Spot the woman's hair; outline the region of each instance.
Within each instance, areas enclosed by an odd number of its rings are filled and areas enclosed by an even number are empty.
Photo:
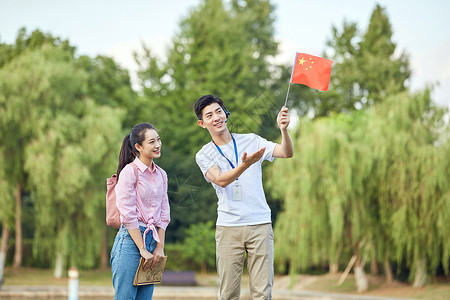
[[[202,118],[202,110],[207,106],[213,103],[218,103],[222,108],[223,109],[224,108],[224,104],[222,100],[219,98],[212,95],[205,95],[201,97],[200,97],[195,104],[194,107],[195,114],[196,114],[198,119],[201,120]]]
[[[151,129],[155,130],[154,126],[149,123],[140,123],[133,127],[130,134],[127,135],[123,140],[119,156],[119,162],[116,174],[118,176],[123,168],[128,164],[134,161],[135,157],[139,155],[138,151],[134,146],[136,143],[142,146],[142,142],[143,142],[145,138],[145,134],[147,130]]]

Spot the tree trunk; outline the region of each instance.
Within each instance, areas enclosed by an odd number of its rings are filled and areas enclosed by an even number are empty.
[[[379,275],[380,271],[379,269],[378,260],[376,259],[372,259],[371,262],[371,274],[375,275]]]
[[[54,273],[54,277],[59,279],[62,278],[63,272],[63,256],[61,252],[58,252],[56,255],[55,266]]]
[[[103,233],[103,237],[102,241],[100,257],[100,270],[106,270],[108,267],[108,253],[107,240],[108,232],[106,226],[104,226],[105,228]]]
[[[338,273],[338,264],[336,263],[330,263],[329,268],[329,272],[330,274],[334,274],[334,275]]]
[[[358,292],[363,292],[368,290],[368,281],[364,271],[364,267],[361,263],[361,259],[358,257],[355,264],[354,271],[355,276],[356,286]]]
[[[392,283],[393,281],[393,275],[391,267],[388,259],[386,258],[385,257],[384,264],[383,262],[384,266],[385,277],[386,283]]]
[[[9,231],[7,226],[5,222],[4,221],[3,226],[1,239],[0,252],[0,283],[3,279],[4,269],[5,265],[7,252],[9,239]]]
[[[204,276],[207,272],[207,265],[206,261],[203,261],[201,265],[201,272]]]
[[[413,287],[415,288],[419,288],[423,287],[426,281],[427,274],[426,265],[426,260],[427,259],[423,258],[416,261],[416,271],[415,273]]]
[[[342,248],[342,245],[339,245],[338,250],[337,248],[336,254],[334,258],[331,259],[334,261],[330,261],[329,269],[329,273],[334,275],[338,273],[339,269],[339,264],[340,256]]]
[[[22,263],[22,251],[23,253],[22,246],[22,189],[20,184],[18,184],[17,187],[16,196],[15,194],[16,202],[16,209],[15,232],[15,246],[14,255],[13,268],[16,269],[21,267]]]
[[[348,275],[356,260],[356,256],[354,255],[353,255],[348,264],[346,268],[338,281],[337,285],[340,286],[344,281]]]

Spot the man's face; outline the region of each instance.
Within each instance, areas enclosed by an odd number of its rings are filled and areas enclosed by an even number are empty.
[[[207,129],[212,134],[222,133],[221,132],[227,129],[226,119],[226,115],[221,106],[217,103],[213,103],[203,108],[202,113],[202,119],[198,121],[199,126]]]

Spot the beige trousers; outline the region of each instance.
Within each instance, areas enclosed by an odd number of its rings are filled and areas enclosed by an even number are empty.
[[[273,232],[271,223],[257,225],[232,227],[216,226],[216,255],[217,269],[220,281],[219,292],[219,299],[224,300],[239,299],[241,286],[241,280],[245,257],[247,253],[247,265],[249,274],[250,294],[252,299],[272,299],[271,295],[274,277],[273,262]]]

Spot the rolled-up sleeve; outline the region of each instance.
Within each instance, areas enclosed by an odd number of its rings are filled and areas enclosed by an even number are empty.
[[[161,205],[161,211],[160,218],[156,223],[155,225],[165,231],[167,227],[170,222],[170,208],[167,190],[168,190],[168,180],[166,172],[164,170],[160,169],[161,170],[161,174],[163,178],[163,183],[164,188]]]
[[[196,162],[200,169],[204,177],[207,182],[212,182],[207,178],[206,174],[208,170],[216,164],[212,158],[208,155],[207,154],[207,150],[205,150],[209,148],[204,147],[203,149],[196,154],[195,158]]]
[[[132,229],[139,228],[138,218],[136,204],[136,190],[135,188],[136,178],[133,167],[130,165],[126,165],[120,173],[118,182],[115,188],[116,198],[116,204],[120,214],[121,223],[128,229]]]
[[[277,144],[273,142],[267,140],[255,134],[252,134],[257,138],[258,144],[258,149],[263,148],[261,147],[266,147],[266,149],[263,156],[263,160],[266,160],[271,162],[276,158],[274,157],[273,156],[273,152]]]

